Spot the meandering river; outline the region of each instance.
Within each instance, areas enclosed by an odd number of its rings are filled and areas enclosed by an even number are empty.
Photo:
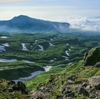
[[[21,81],[23,82],[29,80],[33,78],[39,74],[43,72],[45,72],[49,71],[52,67],[53,66],[46,66],[44,67],[43,67],[45,71],[37,70],[39,71],[32,72],[30,76],[18,78],[18,79],[14,80],[12,80],[16,82]]]

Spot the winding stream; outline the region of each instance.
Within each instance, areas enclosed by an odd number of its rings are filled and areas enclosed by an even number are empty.
[[[18,60],[16,59],[6,59],[0,58],[0,62],[16,62]]]
[[[0,46],[0,52],[5,51],[5,46],[1,45]]]
[[[27,60],[22,60],[23,62],[30,63],[36,63],[34,62]]]
[[[15,62],[19,60],[16,59],[8,59],[0,58],[0,62]],[[36,63],[28,60],[27,60],[20,60],[26,63]]]
[[[22,77],[15,80],[12,80],[16,82],[21,81],[23,82],[29,80],[33,78],[39,74],[43,72],[47,72],[53,67],[51,66],[46,66],[44,67],[43,67],[45,71],[41,71],[41,70],[33,72],[32,72],[30,76],[26,77]]]
[[[29,80],[33,78],[39,74],[44,72],[48,72],[52,67],[53,66],[45,66],[43,67],[45,71],[40,71],[42,70],[35,71],[30,74],[30,76],[25,77],[21,77],[13,81],[16,81],[14,82],[22,81],[23,82]],[[18,60],[16,59],[4,59],[0,58],[0,62],[16,62]],[[26,60],[21,60],[28,63],[34,63],[34,62]],[[0,68],[0,70],[3,70],[3,68]],[[56,58],[53,59],[56,60]],[[58,67],[58,66],[57,65],[57,67]]]
[[[22,77],[17,79],[18,80],[14,80],[12,81],[18,82],[19,81],[23,82],[31,79],[39,74],[43,72],[44,71],[39,71],[41,70],[33,72],[32,72],[30,76],[26,77]]]

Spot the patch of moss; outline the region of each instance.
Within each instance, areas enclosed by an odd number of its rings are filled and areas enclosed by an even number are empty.
[[[88,65],[92,66],[96,64],[96,62],[99,62],[100,60],[100,47],[94,47],[96,48],[92,48],[88,53],[86,57],[84,62],[86,63],[83,65],[88,66]]]

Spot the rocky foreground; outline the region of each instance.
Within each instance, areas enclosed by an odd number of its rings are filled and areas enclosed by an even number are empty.
[[[28,94],[29,92],[26,88],[25,84],[21,82],[20,81],[16,83],[13,81],[7,81],[3,79],[0,79],[0,99],[29,99],[29,95]]]
[[[84,58],[84,59],[69,66],[64,72],[64,73],[56,75],[52,75],[47,83],[41,84],[39,85],[36,91],[34,91],[31,97],[34,99],[36,98],[37,99],[100,99],[100,57],[100,47],[98,47],[91,49],[89,52],[85,53]]]
[[[25,85],[24,83],[20,82],[16,83],[12,81],[6,81],[1,79],[0,82],[0,99],[100,99],[100,57],[100,47],[97,47],[92,49],[84,55],[84,59],[78,62],[76,62],[67,67],[65,71],[60,74],[55,75],[51,75],[51,76],[48,81],[44,83],[40,83],[37,88],[36,90],[28,90]]]

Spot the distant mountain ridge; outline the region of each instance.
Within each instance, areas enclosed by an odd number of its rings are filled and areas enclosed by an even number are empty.
[[[69,28],[70,24],[69,23],[59,22],[44,21],[44,20],[37,19],[22,15],[18,16],[13,18],[13,19],[5,21],[0,21],[0,32],[5,32],[3,31],[8,32],[60,32],[64,33],[62,32],[67,32]]]

